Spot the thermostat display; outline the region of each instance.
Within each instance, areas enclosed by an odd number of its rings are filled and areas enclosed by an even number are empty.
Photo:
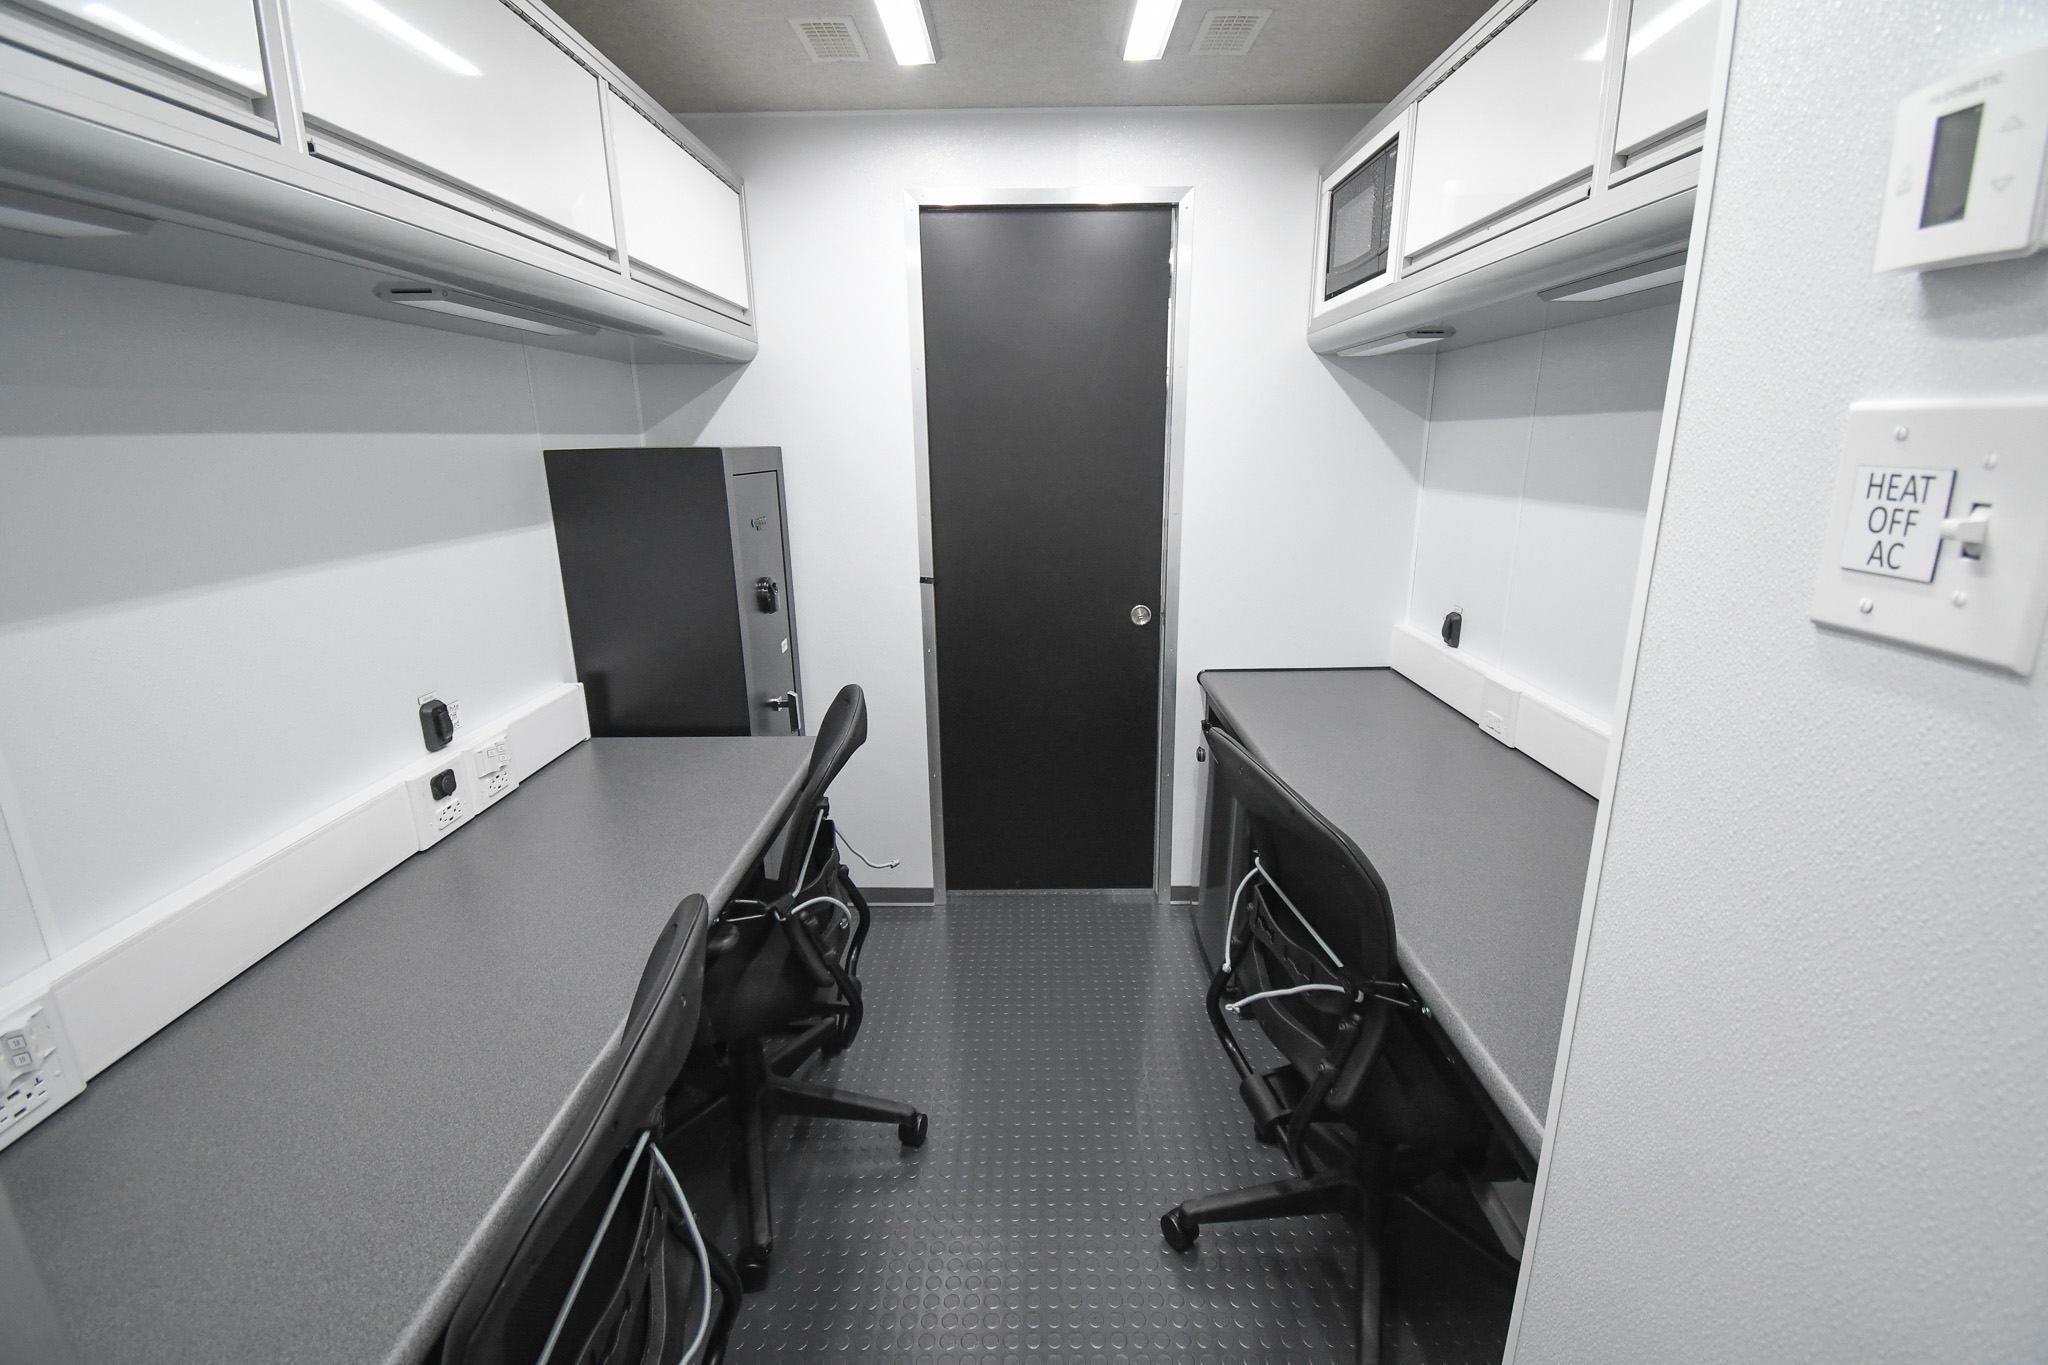
[[[1898,109],[1891,162],[1874,266],[1875,270],[1932,269],[2025,255],[2042,246],[2044,223],[2044,154],[2048,154],[2048,46],[1954,74],[1907,97]]]

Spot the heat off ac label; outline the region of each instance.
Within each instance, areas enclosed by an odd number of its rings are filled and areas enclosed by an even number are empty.
[[[1859,466],[1856,471],[1850,514],[1839,561],[1843,568],[1925,583],[1933,580],[1941,547],[1940,522],[1947,516],[1957,471],[1881,466]]]

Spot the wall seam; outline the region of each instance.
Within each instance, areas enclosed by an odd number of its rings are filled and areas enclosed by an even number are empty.
[[[4,752],[0,750],[0,821],[14,858],[47,959],[52,960],[66,948],[66,940],[55,920],[55,906],[29,839],[18,792],[14,785]]]
[[[1429,377],[1425,398],[1423,445],[1417,476],[1415,509],[1411,517],[1411,538],[1407,578],[1400,624],[1415,625],[1414,589],[1416,584],[1421,534],[1420,523],[1424,496],[1427,492],[1429,460],[1434,431],[1434,392],[1440,360],[1439,351],[1431,347]]]

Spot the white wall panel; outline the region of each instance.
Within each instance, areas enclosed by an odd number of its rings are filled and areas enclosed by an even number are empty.
[[[1411,257],[1446,237],[1593,167],[1598,128],[1608,0],[1538,0],[1419,102],[1412,156],[1403,252]]]
[[[1632,10],[1615,151],[1622,154],[1705,115],[1715,47],[1720,25],[1721,0],[1636,0]]]
[[[913,458],[905,191],[914,186],[1192,185],[1190,268],[1179,298],[1192,312],[1184,506],[1174,882],[1194,881],[1199,668],[1383,663],[1405,580],[1428,377],[1427,360],[1387,364],[1321,360],[1301,344],[1318,167],[1371,113],[1355,107],[1251,111],[1000,112],[930,115],[696,117],[691,128],[746,179],[763,347],[743,373],[646,367],[640,371],[651,442],[775,443],[785,448],[796,591],[810,705],[819,707],[847,680],[864,685],[873,715],[869,743],[834,787],[834,814],[870,856],[904,857],[904,866],[871,881],[929,885],[929,838]]]
[[[291,0],[293,29],[307,118],[604,246],[615,244],[597,78],[498,0]]]
[[[38,0],[43,5],[175,65],[253,96],[268,93],[253,0],[121,0],[118,5],[99,0]]]
[[[539,451],[545,444],[637,443],[640,423],[631,367],[501,342],[183,288],[16,263],[0,263],[11,326],[0,330],[0,739],[10,831],[34,848],[36,910],[73,945],[419,756],[416,697],[438,689],[477,716],[508,709],[574,676]],[[0,984],[14,974],[29,928],[0,876]]]
[[[1455,608],[1465,613],[1460,653],[1603,722],[1611,720],[1676,317],[1673,304],[1444,353],[1438,357],[1423,485],[1418,501],[1414,573],[1406,619],[1411,627],[1434,638],[1444,613]]]
[[[1486,668],[1499,666],[1514,557],[1515,536],[1541,352],[1541,336],[1530,334],[1437,356],[1428,432],[1428,451],[1418,500],[1413,573],[1406,620],[1435,639],[1443,616],[1453,609],[1463,613],[1460,649]]]
[[[1860,399],[2039,395],[2048,371],[2048,259],[1874,277],[1869,264],[1897,100],[1961,66],[2043,41],[2043,11],[2035,0],[1782,1],[1740,5],[1711,206],[1695,262],[1698,295],[1574,1032],[1552,1113],[1547,1192],[1523,1271],[1526,1293],[1515,1365],[1633,1365],[1667,1361],[2032,1362],[2048,1358],[2048,990],[2048,669],[2025,679],[1819,628],[1807,618],[1816,563],[1821,563],[1847,409]],[[1831,192],[1787,195],[1796,178]]]
[[[49,955],[4,817],[0,815],[0,985],[44,964]]]
[[[613,132],[627,249],[630,259],[744,307],[749,304],[742,206],[740,192],[724,182],[654,124],[607,88],[605,92]]]

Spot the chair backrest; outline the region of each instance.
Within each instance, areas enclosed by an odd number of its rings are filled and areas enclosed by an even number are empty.
[[[1254,852],[1286,896],[1343,961],[1337,976],[1355,986],[1394,978],[1395,925],[1389,895],[1377,871],[1352,840],[1319,813],[1221,727],[1207,727],[1206,740],[1220,782],[1249,818]]]
[[[692,894],[680,903],[657,937],[636,987],[607,1081],[598,1087],[581,1128],[564,1137],[516,1207],[505,1217],[453,1315],[444,1340],[442,1365],[524,1365],[536,1358],[569,1288],[599,1214],[600,1195],[612,1188],[637,1138],[683,1065],[697,1027],[710,907],[703,896]]]
[[[768,871],[773,881],[788,889],[803,872],[802,862],[810,850],[810,837],[830,784],[867,737],[867,709],[861,687],[849,683],[840,690],[816,730],[806,780],[773,846],[774,853]]]

